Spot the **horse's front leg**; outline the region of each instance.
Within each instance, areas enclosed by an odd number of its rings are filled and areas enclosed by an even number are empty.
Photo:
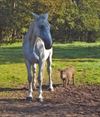
[[[52,79],[52,66],[51,68],[52,62],[52,56],[49,56],[47,60],[47,68],[49,79],[49,89],[50,91],[54,91]]]
[[[27,100],[32,101],[33,97],[32,95],[33,91],[32,84],[32,77],[31,70],[31,66],[30,62],[26,61],[26,64],[28,76],[29,88],[29,93],[27,99]]]
[[[36,79],[37,81],[36,76],[36,64],[34,64],[33,67],[33,89],[36,89]]]
[[[42,102],[43,100],[42,91],[42,87],[43,75],[43,71],[44,63],[42,62],[40,63],[39,64],[39,68],[38,77],[39,89],[39,101]]]

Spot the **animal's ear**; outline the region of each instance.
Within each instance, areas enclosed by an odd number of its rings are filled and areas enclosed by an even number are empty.
[[[36,18],[40,17],[39,16],[38,14],[31,12],[32,15]]]
[[[44,16],[47,21],[48,19],[48,13],[45,13]]]

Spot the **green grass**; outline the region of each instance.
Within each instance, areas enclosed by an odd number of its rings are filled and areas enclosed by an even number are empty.
[[[76,78],[76,84],[100,84],[100,42],[94,43],[74,42],[76,43],[66,44],[54,44],[53,64],[52,66],[53,68],[53,78],[54,84],[58,84],[62,82],[61,81],[59,77],[59,74],[58,69],[60,68],[62,69],[67,67],[71,65],[75,66],[77,72],[75,76]],[[21,43],[14,43],[16,44],[8,45],[2,45],[0,48],[0,87],[19,87],[19,85],[23,85],[27,83],[27,75],[22,52],[22,48]],[[47,77],[47,73],[45,71],[44,74],[44,83],[46,83],[48,79]]]

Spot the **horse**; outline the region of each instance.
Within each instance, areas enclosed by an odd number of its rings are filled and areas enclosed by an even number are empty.
[[[43,74],[44,65],[47,60],[47,70],[49,78],[49,89],[52,91],[54,91],[52,79],[52,66],[51,68],[52,62],[52,57],[53,51],[52,42],[53,44],[50,29],[50,25],[48,21],[48,13],[38,15],[38,14],[32,12],[34,19],[31,23],[28,31],[25,35],[23,41],[23,53],[27,70],[28,78],[29,87],[29,91],[27,99],[31,101],[33,100],[33,94],[32,96],[33,90],[33,88],[36,89],[36,66],[38,65],[39,70],[38,71],[38,78],[39,90],[39,94],[38,98],[41,102],[43,101],[42,90]]]

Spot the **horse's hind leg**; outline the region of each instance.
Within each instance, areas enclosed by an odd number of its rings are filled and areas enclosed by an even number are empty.
[[[51,68],[52,61],[52,57],[50,55],[47,60],[47,68],[49,79],[49,90],[54,91],[52,80],[52,75],[51,77],[52,71],[52,66]]]
[[[27,98],[27,100],[31,101],[33,97],[32,94],[33,91],[32,86],[32,79],[31,68],[31,64],[27,61],[26,60],[26,64],[28,76],[29,88],[29,94]]]
[[[33,89],[36,89],[36,79],[37,81],[36,76],[36,64],[34,64],[33,67]]]

